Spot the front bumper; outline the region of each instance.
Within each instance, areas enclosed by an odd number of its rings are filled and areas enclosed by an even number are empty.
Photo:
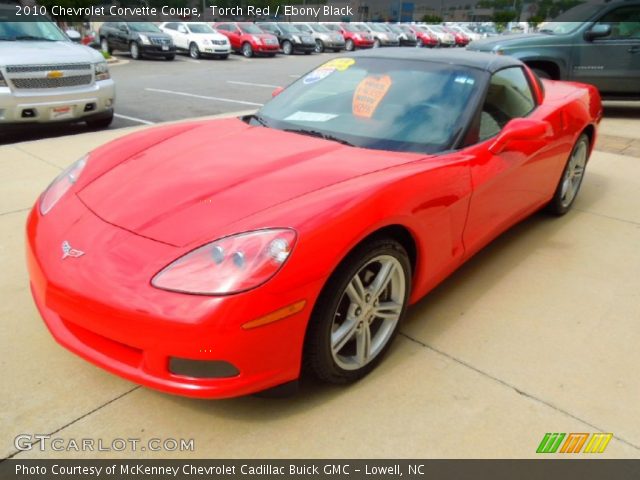
[[[34,300],[50,332],[61,345],[94,364],[134,382],[170,393],[201,398],[223,398],[248,394],[295,380],[299,376],[303,341],[312,302],[308,302],[301,312],[268,325],[248,330],[242,328],[243,324],[306,298],[308,287],[270,288],[270,283],[246,293],[222,297],[179,294],[156,289],[150,285],[150,277],[169,259],[180,255],[179,249],[147,239],[103,222],[85,207],[75,195],[67,195],[43,218],[35,205],[27,224],[27,261]],[[240,374],[225,378],[196,378],[171,373],[169,366],[171,358],[225,362],[234,366]],[[82,257],[62,259],[60,244],[65,240],[86,252]]]
[[[227,44],[228,45],[199,45],[199,49],[201,54],[206,55],[227,55],[231,53],[231,46]]]
[[[98,81],[91,85],[80,87],[25,90],[13,90],[8,87],[0,87],[0,125],[17,124],[78,122],[105,115],[113,111],[115,100],[115,87],[112,79]]]
[[[162,47],[164,46],[151,44],[152,45],[139,44],[140,53],[143,55],[152,56],[160,56],[175,55],[176,51],[175,45],[167,46],[167,50]]]
[[[253,47],[255,52],[262,53],[276,53],[280,51],[280,48],[279,44],[267,44],[261,43],[263,44],[258,44]]]
[[[294,52],[311,52],[315,51],[316,46],[315,43],[306,43],[308,44],[302,43],[293,43],[293,48]]]

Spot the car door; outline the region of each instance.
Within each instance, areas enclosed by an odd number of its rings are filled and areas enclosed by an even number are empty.
[[[482,110],[476,122],[476,144],[470,148],[472,183],[473,192],[464,233],[465,248],[471,255],[515,222],[538,207],[552,195],[556,182],[550,178],[559,175],[558,168],[562,155],[556,150],[549,148],[555,135],[553,126],[560,120],[556,112],[545,113],[537,108],[537,95],[533,89],[532,80],[522,67],[516,66],[499,70],[492,75]]]
[[[221,24],[217,26],[218,31],[223,34],[227,36],[230,42],[231,46],[234,50],[239,50],[241,42],[241,34],[239,28],[234,24]]]
[[[190,38],[190,34],[187,25],[184,23],[176,23],[176,30],[174,40],[176,47],[183,50],[187,50],[189,48]]]
[[[129,29],[125,22],[118,22],[114,31],[114,44],[117,49],[128,50],[129,46]]]
[[[607,35],[589,39],[589,29],[585,34],[585,38],[579,47],[574,49],[573,70],[573,79],[577,81],[594,84],[602,93],[636,94],[640,93],[640,4],[617,7],[602,16],[590,29],[596,31],[598,26],[603,25],[609,26],[611,32]]]

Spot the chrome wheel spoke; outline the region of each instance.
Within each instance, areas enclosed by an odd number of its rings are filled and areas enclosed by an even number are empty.
[[[371,332],[368,324],[365,322],[357,332],[356,335],[356,361],[359,366],[365,365],[368,361],[371,354]]]
[[[373,298],[378,298],[382,292],[386,289],[394,273],[395,267],[394,263],[390,261],[383,263],[381,268],[377,275],[373,281],[370,288],[372,293]]]
[[[361,306],[364,304],[365,294],[365,288],[363,285],[359,275],[357,273],[347,287],[346,292],[348,296],[352,303]]]
[[[402,305],[392,301],[380,303],[374,310],[373,313],[374,317],[385,319],[395,319],[399,317],[402,310]]]
[[[355,318],[348,318],[336,331],[332,333],[331,339],[332,343],[332,351],[336,354],[340,352],[344,347],[353,337],[357,330],[358,322]]]

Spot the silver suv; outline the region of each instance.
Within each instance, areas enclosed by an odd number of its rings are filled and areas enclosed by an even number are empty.
[[[3,21],[4,16],[0,5],[0,128],[38,123],[86,122],[91,128],[105,128],[112,122],[114,113],[115,88],[105,59],[99,52],[88,47],[72,43],[64,33],[53,23],[42,17],[42,21],[17,22]]]

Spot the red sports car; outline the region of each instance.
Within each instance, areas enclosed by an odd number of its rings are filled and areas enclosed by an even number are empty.
[[[248,58],[258,55],[276,56],[280,49],[280,45],[276,36],[265,32],[256,25],[252,23],[234,22],[222,22],[213,24],[218,32],[228,37],[232,49]]]
[[[198,397],[230,397],[293,384],[304,370],[334,384],[356,381],[372,370],[392,343],[408,305],[416,302],[470,257],[506,229],[542,207],[559,216],[569,210],[578,193],[602,113],[599,92],[589,85],[538,80],[518,59],[472,51],[376,50],[331,60],[305,75],[272,99],[255,114],[240,118],[165,125],[129,135],[94,150],[61,173],[37,200],[27,224],[28,267],[34,300],[52,334],[62,345],[95,364],[138,383],[172,393]]]

